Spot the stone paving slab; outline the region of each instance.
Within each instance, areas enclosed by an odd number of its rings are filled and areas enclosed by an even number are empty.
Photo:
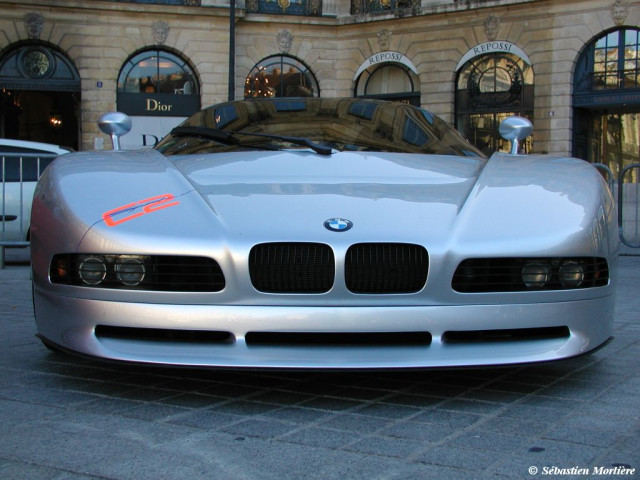
[[[558,363],[507,368],[406,372],[290,372],[220,371],[112,365],[49,352],[35,337],[27,252],[8,250],[6,267],[0,275],[0,479],[73,480],[98,479],[319,479],[416,479],[639,478],[640,459],[640,257],[622,256],[613,343],[591,355]],[[598,475],[595,466],[616,472],[635,467],[633,475]]]

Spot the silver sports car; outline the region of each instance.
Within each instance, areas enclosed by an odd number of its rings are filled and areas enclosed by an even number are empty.
[[[513,140],[513,153],[494,153],[488,160],[443,121],[427,111],[404,104],[360,99],[278,99],[227,102],[198,112],[175,129],[152,150],[71,153],[60,158],[46,170],[37,187],[32,212],[32,258],[35,313],[39,338],[50,348],[111,360],[185,366],[344,369],[479,366],[549,361],[581,355],[606,343],[612,332],[618,234],[612,197],[598,170],[584,161],[571,158],[517,154],[517,143],[530,133],[530,122],[516,117],[500,126],[504,137]],[[117,140],[128,118],[114,113],[102,125]]]

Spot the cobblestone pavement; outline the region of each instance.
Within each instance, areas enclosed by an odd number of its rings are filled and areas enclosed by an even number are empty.
[[[509,368],[411,372],[325,373],[239,372],[116,366],[49,352],[34,336],[29,266],[8,254],[7,267],[0,272],[0,479],[275,479],[433,479],[638,478],[640,433],[640,257],[622,257],[614,342],[592,355],[560,363]]]

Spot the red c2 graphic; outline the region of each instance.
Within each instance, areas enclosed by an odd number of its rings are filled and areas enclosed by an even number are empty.
[[[113,227],[138,217],[166,208],[177,205],[181,202],[175,200],[174,194],[163,194],[118,207],[102,214],[102,217],[108,227]],[[124,214],[129,214],[116,220],[114,218]]]

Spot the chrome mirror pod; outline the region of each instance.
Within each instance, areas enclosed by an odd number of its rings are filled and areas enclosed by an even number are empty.
[[[499,133],[504,139],[510,142],[510,154],[518,154],[519,147],[522,141],[532,134],[533,128],[531,121],[523,117],[513,116],[507,118],[503,121],[501,123],[499,127]]]
[[[120,150],[120,137],[128,133],[132,127],[132,123],[129,116],[120,112],[107,112],[100,116],[98,120],[98,125],[101,131],[111,137],[113,148],[115,150]]]

